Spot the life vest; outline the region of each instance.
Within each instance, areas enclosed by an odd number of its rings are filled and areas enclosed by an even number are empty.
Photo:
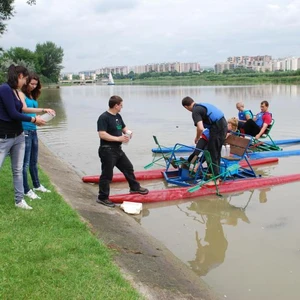
[[[246,118],[246,113],[250,113],[251,117],[251,119],[253,118],[253,114],[251,110],[244,110],[243,112],[239,112],[238,115],[238,119],[240,120],[244,120],[244,121],[248,120]]]
[[[263,121],[263,116],[266,114],[270,114],[272,119],[272,114],[269,112],[264,112],[266,113],[261,112],[257,114],[256,117],[255,123],[260,127],[262,127],[264,122]]]
[[[206,108],[207,110],[207,118],[203,118],[205,119],[209,119],[210,123],[204,123],[204,120],[203,123],[204,127],[206,128],[210,128],[212,124],[213,124],[220,120],[224,116],[223,112],[213,105],[208,103],[197,103],[194,105],[198,106],[202,106]]]
[[[210,133],[209,129],[207,128],[205,128],[202,133],[201,138],[205,139],[205,140],[209,141]]]

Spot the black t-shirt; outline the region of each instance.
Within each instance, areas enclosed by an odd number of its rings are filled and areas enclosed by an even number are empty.
[[[125,124],[120,114],[118,114],[114,115],[106,111],[107,112],[105,112],[99,116],[97,123],[97,131],[104,131],[113,136],[122,136],[122,130],[125,126]],[[119,146],[123,143],[119,142],[112,141],[108,141],[101,139],[100,140],[100,144],[101,146],[106,145],[115,146]]]
[[[203,121],[204,124],[211,124],[211,123],[207,115],[207,111],[206,107],[199,105],[194,105],[192,111],[192,116],[194,123],[195,126],[197,126],[197,124],[199,121]]]

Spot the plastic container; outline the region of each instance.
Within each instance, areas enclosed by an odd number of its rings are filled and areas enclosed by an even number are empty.
[[[230,145],[228,144],[227,143],[225,147],[226,149],[226,156],[230,156]]]
[[[125,134],[125,136],[129,137],[129,141],[131,139],[132,131],[128,130],[127,130]],[[129,142],[125,142],[122,144],[126,145],[130,142],[128,141]]]
[[[134,202],[124,201],[120,206],[124,211],[125,212],[129,214],[140,214],[140,213],[142,210],[142,203]]]
[[[226,155],[226,149],[225,145],[222,145],[221,153],[221,157],[225,157]]]
[[[220,174],[225,174],[222,177],[237,175],[239,171],[239,164],[235,161],[226,161],[226,164],[225,162],[221,160],[220,169]],[[233,171],[227,171],[227,168],[232,167],[233,165],[237,167],[233,169],[231,170]],[[227,172],[225,175],[226,170]]]
[[[49,113],[44,113],[44,114],[40,116],[40,118],[47,122],[51,120],[56,116]]]

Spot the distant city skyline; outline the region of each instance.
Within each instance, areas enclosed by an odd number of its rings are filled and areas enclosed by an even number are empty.
[[[108,0],[99,1],[93,0],[80,1],[38,0],[36,5],[32,6],[27,5],[25,0],[15,0],[15,16],[7,22],[7,31],[1,38],[0,46],[6,50],[12,47],[22,47],[34,50],[37,43],[51,41],[64,49],[63,72],[76,72],[108,66],[126,65],[131,66],[148,64],[152,62],[198,62],[203,66],[214,66],[215,63],[224,61],[228,56],[268,54],[278,58],[293,56],[300,56],[300,42],[298,37],[300,30],[300,0],[268,0],[264,1],[256,0],[229,0],[225,2],[220,0],[211,1],[197,0]]]
[[[71,72],[65,71],[61,74],[71,74],[90,73],[94,72],[97,74],[107,74],[110,72],[128,74],[131,70],[135,73],[142,73],[152,71],[162,72],[175,71],[175,70],[179,72],[198,71],[210,68],[215,70],[217,74],[227,69],[231,69],[239,66],[250,67],[256,71],[292,70],[300,69],[300,57],[294,57],[294,56],[282,58],[273,58],[271,55],[241,56],[231,56],[222,62],[218,62],[211,66],[203,66],[198,62],[183,63],[181,62],[173,62],[155,63],[137,66],[107,66],[89,70],[81,70],[77,72]],[[165,65],[172,65],[166,68]],[[161,67],[162,64],[164,68]]]

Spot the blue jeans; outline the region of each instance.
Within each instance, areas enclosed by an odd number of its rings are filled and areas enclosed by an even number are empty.
[[[40,184],[38,176],[38,165],[37,167],[38,159],[38,142],[37,131],[35,130],[24,130],[25,138],[25,152],[23,168],[23,179],[24,191],[25,195],[30,189],[28,183],[28,166],[34,188],[39,188]]]
[[[15,202],[18,203],[22,200],[24,195],[23,180],[23,176],[22,172],[23,168],[23,164],[25,148],[25,142],[24,133],[21,133],[20,135],[14,138],[5,138],[7,139],[0,138],[0,169],[6,157],[10,153],[11,162],[11,166],[13,175],[13,179],[15,198]]]

